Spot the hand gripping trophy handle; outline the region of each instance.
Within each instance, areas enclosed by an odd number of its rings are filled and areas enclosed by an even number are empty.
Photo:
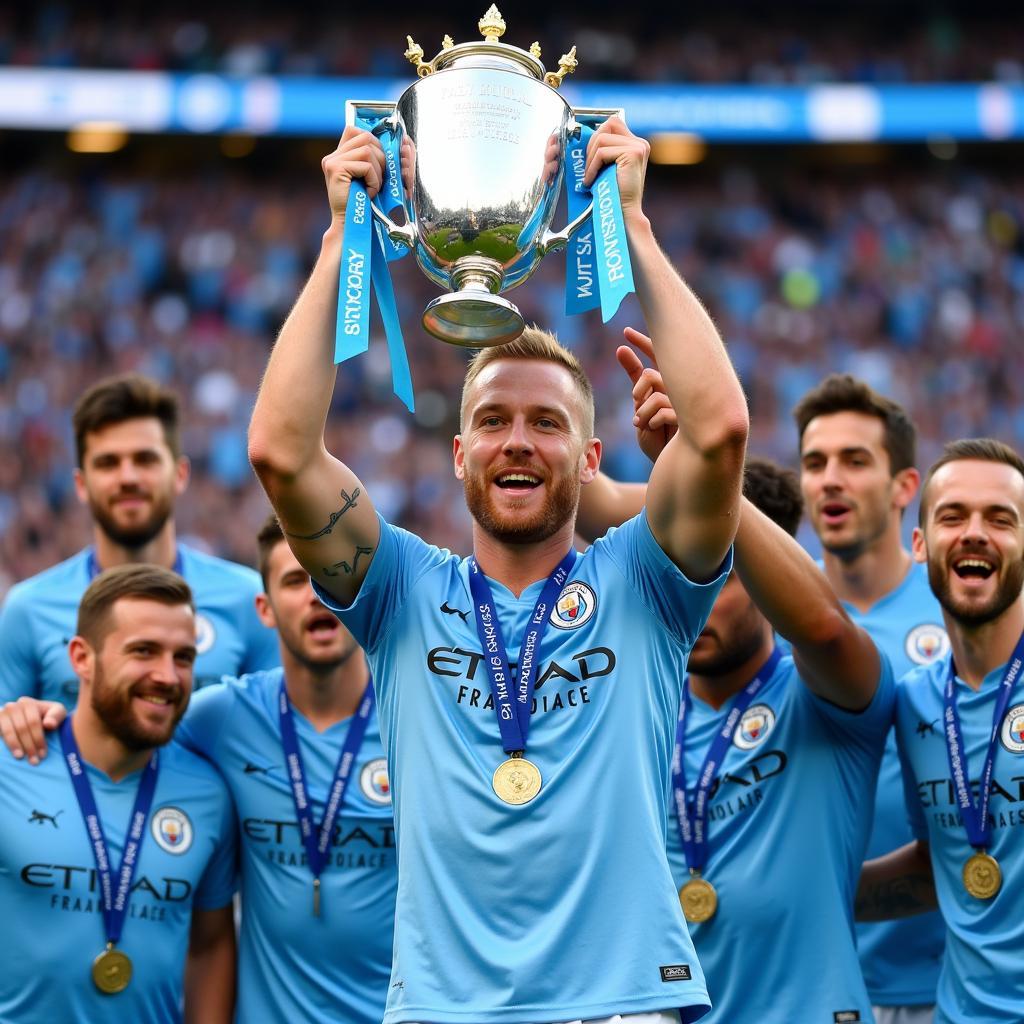
[[[576,108],[572,110],[573,120],[568,129],[568,142],[580,139],[582,126],[594,131],[609,118],[616,117],[625,120],[624,110],[620,108]],[[594,206],[592,199],[581,213],[572,219],[563,230],[558,232],[546,231],[539,245],[542,255],[565,248],[572,236],[592,217]]]
[[[379,137],[385,134],[394,137],[398,130],[396,104],[392,102],[370,101],[346,101],[346,125],[369,126],[371,133]],[[381,209],[378,202],[370,201],[370,208],[373,216],[383,227],[385,232],[392,241],[411,250],[416,248],[416,229],[411,219],[403,226],[396,223]],[[386,166],[386,179],[380,195],[384,195],[388,184],[393,182],[401,183],[400,157],[395,160],[395,166]],[[404,205],[408,216],[408,204]]]

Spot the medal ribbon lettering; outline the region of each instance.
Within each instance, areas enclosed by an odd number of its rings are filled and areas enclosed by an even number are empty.
[[[570,145],[568,166],[565,173],[569,221],[580,215],[593,198],[594,212],[570,239],[566,286],[566,313],[570,315],[599,307],[606,324],[616,313],[624,297],[635,290],[629,250],[616,175],[616,164],[606,165],[596,177],[592,190],[583,185],[587,148],[594,129],[580,125],[581,138]]]
[[[138,863],[147,819],[152,805],[158,774],[158,752],[154,750],[142,774],[128,826],[115,889],[109,852],[100,818],[84,763],[74,736],[70,716],[60,726],[60,735],[65,761],[93,851],[100,886],[104,924],[108,943],[116,945],[122,934],[130,900],[132,882]]]
[[[949,655],[949,665],[944,696],[943,732],[946,743],[951,780],[970,844],[977,849],[987,849],[991,839],[988,811],[995,754],[1000,726],[1010,703],[1012,692],[1024,666],[1024,634],[1013,651],[1005,670],[995,704],[992,728],[979,786],[979,799],[976,806],[971,790],[967,757],[957,706],[955,678],[956,672],[952,654]]]
[[[320,876],[326,866],[334,828],[351,778],[353,768],[365,735],[370,716],[375,706],[375,693],[372,680],[368,683],[359,707],[350,724],[348,733],[337,762],[332,783],[325,804],[324,815],[319,827],[315,826],[294,719],[294,714],[283,679],[279,693],[279,719],[282,744],[302,841],[307,854],[308,865],[314,877],[314,914],[319,914]]]
[[[680,835],[689,869],[693,872],[702,873],[708,857],[706,820],[711,791],[716,782],[737,725],[757,694],[771,678],[781,658],[781,651],[776,647],[767,661],[744,690],[738,696],[714,737],[704,759],[693,796],[687,798],[685,772],[686,720],[691,708],[691,701],[688,676],[684,682],[682,699],[680,705],[672,765],[672,788]]]
[[[536,603],[520,649],[516,689],[512,690],[512,675],[491,589],[475,558],[469,559],[469,582],[474,603],[475,621],[491,685],[503,748],[506,753],[517,756],[525,752],[531,721],[532,693],[538,670],[540,645],[552,610],[568,578],[576,559],[576,551],[571,549],[548,578]]]
[[[342,256],[340,265],[334,360],[336,365],[367,351],[369,344],[369,292],[372,283],[384,326],[391,362],[393,391],[410,411],[414,411],[414,397],[408,359],[387,263],[403,255],[394,253],[397,248],[374,224],[365,182],[353,180],[350,185],[346,209]],[[401,203],[400,158],[396,136],[390,131],[376,130],[385,127],[359,118],[358,126],[373,131],[380,139],[385,152],[385,178],[380,192],[390,204],[396,195]]]

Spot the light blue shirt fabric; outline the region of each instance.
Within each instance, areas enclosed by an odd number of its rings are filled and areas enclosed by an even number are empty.
[[[89,567],[91,548],[87,548],[72,557],[10,588],[0,613],[0,703],[25,695],[60,702],[73,709],[79,686],[67,654],[67,643],[75,633],[79,601],[90,582]],[[276,632],[262,625],[256,615],[253,598],[264,589],[256,571],[179,544],[182,576],[191,587],[197,611],[197,656],[193,686],[197,689],[223,678],[279,665]]]
[[[473,616],[466,562],[382,521],[380,543],[355,603],[338,614],[366,649],[377,689],[381,727],[393,785],[400,862],[394,962],[385,1023],[530,1024],[680,1008],[684,1022],[699,1018],[708,1008],[707,990],[683,918],[665,852],[669,774],[674,726],[687,655],[731,566],[707,586],[690,583],[659,548],[642,514],[595,543],[578,558],[542,641],[527,753],[543,774],[543,788],[531,803],[506,805],[492,791],[492,772],[505,759]],[[498,617],[512,663],[544,581],[532,584],[518,597],[491,580]]]
[[[998,730],[989,809],[992,843],[989,852],[1000,864],[1003,879],[1000,891],[991,900],[979,900],[967,893],[962,881],[963,864],[973,852],[956,805],[943,730],[943,693],[948,671],[947,657],[910,672],[899,681],[897,705],[897,735],[907,788],[907,802],[914,836],[929,842],[939,903],[948,931],[938,990],[936,1024],[1019,1024],[1024,1018],[1024,710],[1024,690],[1019,681]],[[975,799],[991,732],[996,698],[1005,665],[988,674],[977,692],[957,679],[957,702],[969,775]]]
[[[945,939],[945,925],[939,912],[893,921],[856,924],[858,946],[865,980],[874,1005],[886,1006],[934,1004]],[[950,645],[944,628],[941,609],[930,588],[925,564],[914,563],[902,583],[863,614],[849,604],[844,605],[851,618],[866,630],[890,660],[896,680],[915,666],[946,656]],[[866,857],[879,857],[912,841],[903,794],[902,775],[894,731],[890,730],[877,783],[874,823]]]
[[[725,1023],[872,1021],[871,1004],[862,978],[854,940],[852,907],[871,823],[875,778],[893,713],[895,690],[891,669],[883,656],[879,686],[869,707],[860,713],[847,712],[813,695],[801,681],[790,655],[785,655],[736,726],[708,810],[708,861],[703,873],[719,894],[718,912],[707,922],[689,926],[715,1008],[706,1020]],[[731,698],[718,711],[694,696],[686,730],[685,772],[689,794],[694,793],[707,750],[736,698]],[[674,813],[669,832],[669,855],[677,887],[690,877]]]
[[[208,687],[196,695],[177,733],[180,741],[210,760],[223,775],[234,799],[240,824],[242,914],[240,935],[237,1016],[238,1024],[313,1021],[323,1024],[379,1024],[383,1016],[391,967],[397,865],[387,769],[375,712],[370,718],[336,824],[329,861],[321,876],[321,916],[312,914],[312,879],[298,825],[280,737],[277,699],[283,671],[279,669]],[[315,824],[323,820],[324,804],[352,719],[340,721],[319,734],[299,711],[293,712]]]
[[[132,888],[129,909],[119,947],[132,961],[133,975],[127,990],[115,995],[101,994],[91,979],[92,960],[106,948],[106,934],[93,851],[67,769],[59,736],[54,732],[48,736],[48,755],[37,768],[16,759],[0,744],[0,917],[3,921],[5,969],[0,974],[0,1023],[12,1024],[167,1024],[181,1020],[184,970],[193,910],[213,910],[229,905],[236,887],[237,847],[235,814],[224,783],[211,765],[173,742],[160,750],[160,770]],[[86,766],[115,872],[120,866],[124,841],[141,773],[135,773],[114,784],[104,772]]]

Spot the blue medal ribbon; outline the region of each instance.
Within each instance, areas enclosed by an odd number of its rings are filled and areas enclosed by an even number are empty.
[[[686,720],[692,706],[688,676],[684,683],[678,718],[672,765],[672,786],[679,831],[689,869],[696,874],[702,872],[708,858],[706,821],[711,792],[716,782],[737,725],[759,691],[768,683],[775,671],[781,658],[781,651],[776,647],[754,678],[738,696],[714,737],[704,759],[693,797],[687,798],[685,772]]]
[[[314,822],[294,720],[294,714],[283,679],[279,693],[279,716],[281,739],[301,836],[307,855],[308,865],[314,877],[314,913],[319,911],[319,879],[327,863],[334,828],[352,775],[352,771],[366,732],[370,716],[375,706],[375,693],[372,680],[368,683],[359,707],[350,724],[348,733],[337,762],[333,779],[325,804],[323,819],[317,828]]]
[[[133,878],[138,864],[148,816],[151,808],[158,775],[158,752],[154,751],[142,773],[130,819],[115,888],[111,861],[102,825],[84,763],[74,736],[70,717],[65,719],[60,728],[60,735],[65,761],[93,851],[100,888],[104,925],[108,943],[115,944],[120,940],[127,915]]]
[[[566,315],[573,315],[597,308],[600,304],[599,288],[595,272],[594,236],[592,218],[582,225],[570,241],[568,251],[566,289]],[[591,200],[590,191],[583,184],[587,147],[594,130],[582,124],[580,139],[570,143],[565,177],[567,200],[567,213],[570,223],[582,214]]]
[[[979,786],[979,801],[975,804],[970,785],[969,769],[957,705],[955,664],[950,653],[946,686],[944,693],[944,731],[951,779],[970,844],[977,849],[987,849],[991,840],[991,829],[988,818],[988,811],[995,754],[1000,726],[1008,708],[1013,690],[1024,665],[1024,634],[1015,647],[1002,678],[994,709],[993,723]]]
[[[580,215],[592,198],[594,205],[593,215],[577,231],[570,242],[567,275],[566,312],[572,314],[600,306],[603,322],[607,323],[615,314],[625,296],[634,292],[635,288],[615,164],[606,165],[598,174],[590,191],[583,184],[586,150],[594,131],[586,126],[580,126],[580,140],[570,148],[569,172],[566,176],[569,220]],[[597,302],[592,294],[596,284]]]
[[[516,687],[512,690],[512,675],[490,585],[474,557],[469,559],[469,581],[474,603],[475,621],[491,685],[503,748],[506,753],[518,755],[525,751],[531,722],[531,700],[537,673],[540,644],[552,610],[568,578],[576,559],[576,551],[571,549],[548,578],[536,603],[523,639],[518,660],[518,675]]]
[[[336,365],[367,351],[369,344],[369,295],[372,284],[383,321],[391,360],[393,391],[412,413],[414,409],[413,386],[392,284],[387,262],[398,257],[388,255],[387,248],[394,244],[380,231],[375,231],[368,193],[364,182],[353,180],[350,185],[346,209],[342,257],[340,261],[334,361]],[[386,131],[381,137],[385,152],[385,178],[380,193],[388,199],[396,194],[401,197],[400,171],[396,136]],[[371,131],[376,126],[360,117],[358,125]]]
[[[90,582],[96,578],[102,571],[97,560],[94,548],[90,548],[87,557],[87,574]],[[175,558],[172,568],[173,571],[179,575],[183,575],[183,560],[180,548],[176,547]]]

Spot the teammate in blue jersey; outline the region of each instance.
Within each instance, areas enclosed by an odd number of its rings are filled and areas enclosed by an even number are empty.
[[[189,698],[196,647],[194,612],[188,587],[176,574],[154,566],[123,566],[101,575],[85,592],[68,654],[81,685],[74,715],[49,739],[50,756],[36,769],[0,749],[0,910],[3,918],[6,968],[0,975],[0,1020],[20,1024],[88,1024],[112,1019],[141,1024],[166,1024],[184,1020],[228,1024],[234,1005],[235,941],[231,902],[235,887],[237,844],[232,802],[219,775],[208,763],[169,740]]]
[[[1019,1024],[1024,1015],[1024,845],[1021,841],[1020,780],[1024,772],[1024,696],[1019,679],[1024,649],[1024,460],[1002,443],[984,439],[952,442],[926,476],[914,544],[914,558],[927,565],[930,584],[942,607],[952,651],[937,662],[912,670],[898,684],[896,728],[915,840],[895,853],[866,863],[858,896],[858,914],[870,919],[912,914],[937,902],[947,925],[947,941],[938,988],[936,1021],[942,1024]]]
[[[640,204],[648,146],[614,118],[595,133],[588,148],[586,182],[614,161],[638,294],[661,357],[669,393],[684,412],[679,433],[654,466],[647,511],[576,558],[572,545],[580,489],[597,473],[602,446],[593,436],[593,393],[576,359],[539,329],[475,357],[465,381],[453,462],[473,517],[474,559],[458,559],[381,520],[354,472],[326,452],[323,436],[330,400],[339,266],[349,183],[363,177],[372,197],[380,186],[385,156],[374,136],[349,128],[324,166],[333,218],[316,267],[274,347],[252,420],[249,453],[297,556],[368,654],[393,789],[399,868],[394,961],[385,1022],[538,1024],[624,1015],[649,1021],[696,1020],[709,1006],[703,976],[689,940],[664,850],[669,760],[686,657],[728,569],[748,422],[743,394],[711,320],[659,251]]]
[[[101,570],[125,563],[152,563],[175,569],[188,581],[195,597],[197,632],[196,688],[230,675],[277,665],[276,638],[257,620],[252,603],[261,586],[253,570],[188,547],[176,540],[173,507],[188,481],[188,460],[180,452],[177,397],[153,381],[135,374],[101,380],[80,398],[73,415],[78,466],[74,477],[79,500],[88,507],[93,519],[93,544],[69,559],[11,587],[0,613],[0,703],[27,695],[75,705],[77,682],[68,658],[68,643],[74,631],[78,602],[89,583]]]
[[[801,483],[810,522],[822,544],[824,573],[852,618],[866,629],[890,661],[897,679],[912,667],[944,657],[950,649],[940,610],[928,584],[925,566],[914,563],[902,540],[902,519],[920,484],[916,468],[916,430],[903,408],[850,375],[830,375],[801,399],[794,411],[800,439]],[[857,938],[863,972],[875,1009],[877,1024],[928,1024],[932,1017],[945,934],[941,915],[934,913],[909,921],[858,923]],[[877,857],[911,841],[894,731],[890,731],[877,786],[874,823],[867,856]]]
[[[274,518],[259,533],[260,565],[265,591],[257,598],[260,617],[278,632],[283,669],[258,673],[207,688],[195,695],[174,738],[216,765],[231,791],[239,822],[242,864],[237,1021],[276,1024],[318,1019],[339,1024],[378,1024],[383,1017],[391,967],[397,867],[388,775],[375,710],[371,707],[361,741],[351,742],[368,692],[369,674],[365,657],[349,632],[313,595],[309,578],[290,550]],[[293,797],[294,769],[283,747],[281,721],[282,678],[292,709],[299,750],[298,762],[311,802],[311,822],[330,836],[330,857],[314,876]],[[56,728],[63,719],[64,706],[24,699],[0,712],[0,727],[8,744],[46,757],[43,727]],[[341,760],[349,762],[348,779],[337,814],[329,820],[324,815]]]
[[[801,1021],[872,1021],[870,1000],[863,981],[853,935],[853,898],[870,829],[875,781],[894,707],[893,673],[865,631],[852,623],[816,566],[793,539],[802,512],[796,477],[763,460],[749,459],[735,552],[736,570],[725,585],[690,656],[673,761],[673,813],[668,832],[669,857],[715,1008],[707,1019],[728,1024]],[[632,377],[641,446],[655,456],[671,432],[674,416],[656,369],[644,370],[639,359],[624,352],[619,358]],[[620,519],[645,498],[643,485],[619,485],[603,477],[584,494],[581,522],[586,529]],[[650,340],[630,331],[630,339],[650,357]],[[792,643],[792,656],[777,648],[775,631]],[[770,951],[751,938],[770,935]]]
[[[362,705],[371,692],[365,657],[351,635],[313,595],[308,573],[298,564],[275,520],[261,531],[260,544],[265,593],[258,598],[261,618],[279,631],[283,669],[248,676],[199,692],[179,730],[179,740],[212,761],[227,780],[237,809],[242,847],[242,900],[237,1021],[244,1022],[334,1021],[346,1024],[379,1024],[383,1016],[391,966],[397,868],[389,779],[375,711],[371,707],[362,742],[351,743]],[[314,829],[325,827],[330,840],[322,873],[314,881],[293,798],[293,776],[283,748],[280,715],[282,679],[286,680]],[[335,819],[325,822],[325,810],[341,756],[349,760],[348,782]]]

